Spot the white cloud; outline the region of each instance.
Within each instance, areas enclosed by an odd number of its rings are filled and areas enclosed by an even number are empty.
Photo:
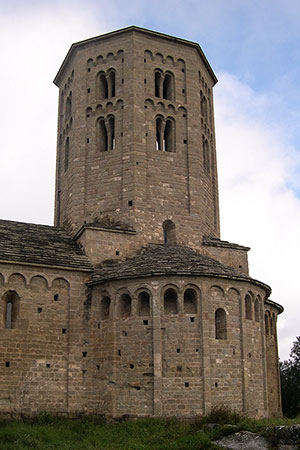
[[[217,126],[218,158],[222,238],[252,247],[249,256],[251,276],[271,285],[273,292],[271,298],[284,306],[286,310],[279,319],[279,341],[281,358],[287,358],[292,342],[299,333],[299,312],[297,305],[300,295],[298,255],[300,250],[300,202],[291,188],[300,157],[289,143],[289,137],[283,123],[269,123],[269,109],[275,107],[271,97],[259,95],[233,77],[227,74],[219,74],[220,82],[215,94]]]

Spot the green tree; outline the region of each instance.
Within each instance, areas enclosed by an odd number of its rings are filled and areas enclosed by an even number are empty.
[[[290,355],[290,358],[280,363],[281,386],[282,400],[282,404],[283,414],[288,417],[295,417],[300,414],[300,336],[298,336],[293,344]]]

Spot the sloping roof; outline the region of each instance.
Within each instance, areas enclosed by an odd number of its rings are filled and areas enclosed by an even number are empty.
[[[72,44],[57,74],[54,80],[55,85],[59,86],[60,81],[63,73],[65,69],[72,57],[78,49],[82,47],[98,41],[104,40],[111,37],[130,32],[137,32],[149,35],[153,37],[158,37],[163,39],[175,41],[182,44],[189,45],[195,48],[198,52],[203,61],[206,68],[213,80],[215,85],[218,81],[206,57],[199,44],[192,41],[187,40],[151,30],[136,26],[131,26],[124,28],[98,36],[81,41]]]
[[[208,236],[204,236],[203,239],[203,245],[215,247],[229,248],[234,249],[248,251],[250,250],[250,247],[248,247],[222,240],[214,237]]]
[[[236,271],[232,268],[209,257],[202,255],[187,247],[175,246],[151,245],[145,249],[143,253],[133,258],[120,262],[111,262],[107,268],[103,265],[94,271],[89,284],[94,284],[103,283],[110,280],[155,276],[170,275],[174,275],[205,276],[239,280],[251,282],[262,287],[269,295],[271,291],[270,287],[262,283]]]
[[[91,271],[93,268],[89,260],[80,247],[71,238],[64,229],[51,226],[19,222],[4,220],[0,220],[0,261],[11,262],[68,268]]]

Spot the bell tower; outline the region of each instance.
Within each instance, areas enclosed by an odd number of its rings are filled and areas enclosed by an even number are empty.
[[[56,226],[68,226],[75,233],[83,226],[108,224],[112,227],[134,230],[136,247],[152,242],[157,243],[169,242],[199,248],[204,235],[219,238],[219,210],[213,103],[213,87],[217,80],[210,66],[198,44],[136,27],[130,27],[80,42],[72,45],[54,81],[59,88],[59,105],[55,221]]]

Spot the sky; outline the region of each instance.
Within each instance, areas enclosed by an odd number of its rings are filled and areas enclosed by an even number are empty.
[[[300,298],[300,266],[298,260],[300,252],[300,88],[300,4],[299,0],[152,0],[105,0],[60,0],[0,0],[0,64],[1,72],[0,95],[0,124],[1,140],[0,163],[0,217],[5,219],[48,224],[53,224],[54,185],[58,90],[52,82],[71,44],[78,41],[131,25],[135,25],[194,41],[199,43],[215,72],[219,81],[214,90],[222,239],[252,247],[249,255],[250,275],[273,287],[271,299],[283,305],[286,311],[278,318],[279,350],[281,360],[288,358],[292,343],[300,333],[300,315],[298,305]]]

